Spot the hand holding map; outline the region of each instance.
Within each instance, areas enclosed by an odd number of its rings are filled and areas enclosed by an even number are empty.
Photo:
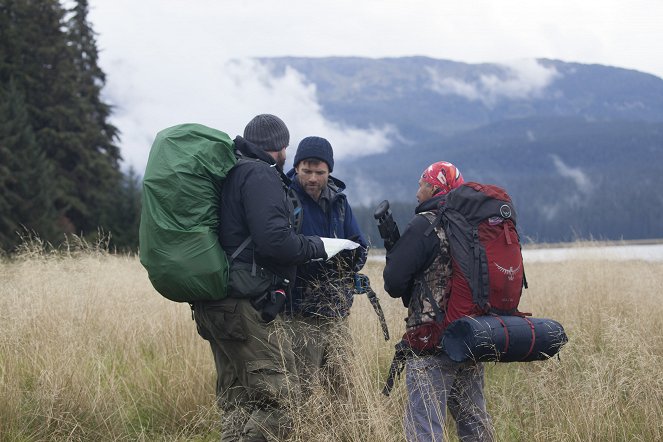
[[[329,260],[338,253],[343,250],[353,250],[359,247],[361,245],[353,241],[347,239],[331,238],[326,238],[322,237],[321,239],[323,242],[325,250]]]

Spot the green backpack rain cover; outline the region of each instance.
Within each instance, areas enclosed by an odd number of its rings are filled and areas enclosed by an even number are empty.
[[[234,143],[226,133],[198,124],[182,124],[159,131],[152,146],[143,179],[142,208],[139,235],[140,261],[147,271],[152,284],[159,293],[170,300],[181,302],[221,299],[226,296],[228,276],[228,260],[218,240],[220,195],[224,178],[237,161],[234,152]]]

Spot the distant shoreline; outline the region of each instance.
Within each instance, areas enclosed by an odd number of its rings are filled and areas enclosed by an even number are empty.
[[[663,244],[663,238],[657,239],[620,240],[581,240],[570,242],[547,243],[527,242],[523,242],[523,249],[557,248],[593,247],[616,246],[647,245],[652,245]]]
[[[542,244],[523,244],[523,257],[526,262],[544,261],[581,260],[591,259],[618,260],[639,260],[662,262],[663,258],[663,240],[653,240],[613,241],[581,241],[570,243]],[[385,249],[370,250],[369,261],[385,261]]]
[[[534,242],[529,242],[523,241],[522,246],[524,250],[533,249],[545,249],[549,248],[553,249],[566,248],[598,247],[615,246],[651,245],[663,244],[663,238],[656,239],[619,240],[581,240],[570,242],[542,243]],[[386,251],[384,248],[372,247],[368,253],[378,255],[384,255]]]

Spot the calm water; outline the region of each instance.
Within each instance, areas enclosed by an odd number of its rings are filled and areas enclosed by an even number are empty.
[[[609,260],[630,260],[663,261],[663,244],[656,244],[652,245],[628,245],[606,246],[594,246],[561,248],[539,249],[523,250],[523,259],[527,262],[547,261],[550,262],[573,259],[574,260],[602,259]]]
[[[548,248],[523,250],[523,258],[525,262],[556,262],[566,260],[593,260],[597,259],[614,260],[634,260],[638,259],[648,261],[663,261],[663,244],[655,244],[653,245],[629,245],[607,246],[580,246],[565,248]],[[376,253],[372,253],[368,260],[384,262],[384,254]]]

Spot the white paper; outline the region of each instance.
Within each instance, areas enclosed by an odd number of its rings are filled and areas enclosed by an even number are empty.
[[[358,248],[360,244],[350,240],[346,239],[332,238],[328,238],[322,237],[321,240],[323,241],[324,247],[329,259],[338,253],[343,250],[352,250]]]

